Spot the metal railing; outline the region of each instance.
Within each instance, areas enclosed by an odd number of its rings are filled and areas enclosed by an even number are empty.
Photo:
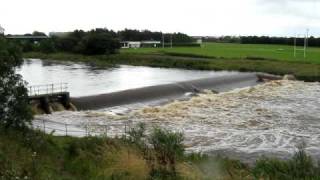
[[[81,137],[96,136],[113,137],[117,137],[126,136],[133,126],[133,124],[129,122],[127,122],[123,124],[110,124],[106,125],[92,124],[83,124],[85,125],[77,124],[71,124],[58,122],[42,119],[35,119],[32,123],[32,127],[37,130],[40,130],[46,133],[51,134],[57,136],[68,136]]]
[[[49,95],[51,95],[57,93],[67,92],[68,88],[68,84],[66,83],[61,83],[57,84],[49,84],[43,85],[29,86],[28,89],[28,95],[31,96]]]

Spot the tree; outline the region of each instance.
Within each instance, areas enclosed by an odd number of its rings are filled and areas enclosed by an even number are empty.
[[[45,33],[37,31],[34,31],[32,34],[32,36],[47,36]]]
[[[15,73],[15,68],[20,65],[21,65],[23,61],[21,57],[21,50],[17,46],[12,43],[8,43],[4,38],[0,37],[0,127],[7,129],[12,128],[18,129],[25,128],[31,122],[32,116],[31,112],[29,108],[28,101],[27,89],[25,87],[26,83],[22,80],[21,76]]]
[[[80,42],[78,45],[78,51],[83,54],[92,55],[109,54],[113,54],[117,51],[116,50],[120,48],[120,44],[118,40],[114,38],[110,32],[99,29],[98,29],[88,32],[87,34]]]
[[[52,41],[54,46],[57,51],[61,51],[71,53],[77,53],[89,55],[110,54],[116,53],[119,48],[120,48],[120,44],[116,33],[112,31],[105,29],[101,29],[100,28],[86,32],[82,30],[76,30],[70,33],[66,33],[62,36],[51,36]]]
[[[51,53],[55,52],[56,49],[55,48],[54,42],[50,39],[45,39],[47,40],[43,40],[41,41],[39,46],[39,50],[44,53]]]

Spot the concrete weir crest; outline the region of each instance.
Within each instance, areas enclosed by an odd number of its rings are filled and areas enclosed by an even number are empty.
[[[105,108],[136,103],[160,100],[167,99],[175,99],[183,97],[187,93],[198,93],[204,90],[212,90],[218,92],[222,92],[231,90],[236,88],[240,88],[244,87],[257,85],[259,83],[259,79],[256,73],[244,73],[246,74],[231,75],[219,77],[201,79],[176,83],[167,84],[159,85],[127,90],[105,94],[81,97],[71,98],[71,102],[80,110],[89,110]]]

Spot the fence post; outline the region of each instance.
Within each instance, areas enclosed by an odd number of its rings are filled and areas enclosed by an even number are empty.
[[[45,120],[43,118],[43,128],[45,134],[46,132]]]
[[[109,126],[105,125],[105,133],[106,137],[108,137],[108,133],[107,135],[108,131],[108,127]]]
[[[124,134],[126,140],[127,138],[127,134],[128,130],[127,127],[128,129],[126,122],[125,124],[125,133]]]
[[[67,124],[65,124],[66,136],[68,136]]]

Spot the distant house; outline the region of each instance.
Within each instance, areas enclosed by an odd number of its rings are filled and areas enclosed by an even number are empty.
[[[4,35],[5,29],[3,27],[2,28],[0,24],[0,34],[3,35]]]
[[[162,43],[159,41],[141,41],[142,48],[143,47],[157,47]]]
[[[162,43],[159,41],[122,41],[121,43],[121,47],[124,48],[134,48],[149,47],[157,47]]]
[[[122,41],[121,43],[121,47],[124,48],[140,48],[141,46],[141,42],[139,41]]]

